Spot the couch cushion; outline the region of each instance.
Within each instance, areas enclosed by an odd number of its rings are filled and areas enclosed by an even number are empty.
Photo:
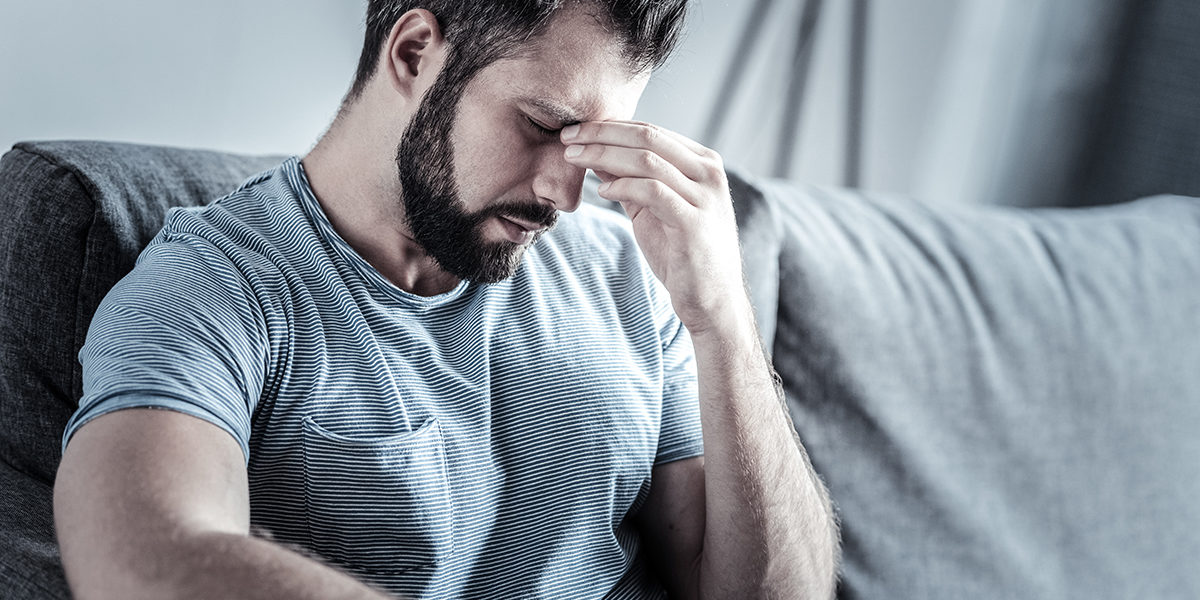
[[[776,203],[765,197],[762,190],[757,187],[753,178],[736,170],[728,170],[728,178],[737,221],[739,241],[743,261],[744,275],[754,310],[759,331],[765,343],[766,350],[770,351],[775,336],[779,293],[779,258],[783,243],[783,230]]]
[[[30,477],[14,469],[0,459],[0,576],[1,596],[7,600],[70,598],[54,535],[52,511],[52,485]]]
[[[1023,212],[973,207],[930,207],[909,201],[768,182],[761,188],[779,207],[784,230],[775,361],[786,387],[793,418],[839,509],[845,539],[843,598],[1200,598],[1200,412],[1200,200],[1163,196],[1109,208]]]
[[[205,203],[230,191],[246,177],[281,162],[281,157],[246,157],[219,153],[100,142],[19,143],[0,160],[0,211],[6,216],[0,223],[0,331],[4,332],[0,352],[3,376],[0,380],[0,456],[15,468],[48,483],[52,482],[60,456],[61,433],[81,394],[81,373],[76,357],[96,307],[111,286],[131,269],[141,248],[153,237],[169,207]]]

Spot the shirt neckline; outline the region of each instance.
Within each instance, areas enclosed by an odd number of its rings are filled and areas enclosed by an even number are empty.
[[[460,280],[454,288],[444,293],[432,296],[423,296],[409,292],[397,286],[383,275],[354,249],[335,229],[315,196],[299,157],[293,155],[282,166],[303,210],[316,227],[319,233],[341,258],[351,265],[364,280],[383,293],[409,306],[421,308],[431,308],[443,305],[462,296],[472,284],[466,280]]]

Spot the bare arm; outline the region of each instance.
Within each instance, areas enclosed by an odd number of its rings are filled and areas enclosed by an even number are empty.
[[[752,329],[744,334],[746,338],[697,339],[695,343],[698,365],[702,424],[705,436],[707,506],[700,586],[706,597],[833,598],[840,547],[829,495],[816,475],[788,417],[772,371],[759,347],[757,335]],[[754,591],[750,596],[739,590]],[[680,493],[667,489],[665,494]]]
[[[770,373],[761,353],[750,349],[740,357],[728,346],[726,356],[703,357],[704,351],[697,349],[701,375],[700,388],[706,457],[668,463],[654,469],[652,493],[639,516],[639,525],[674,598],[830,598],[834,596],[838,558],[838,534],[828,493],[817,477],[792,428],[780,399],[768,374],[765,383],[760,373]],[[717,364],[704,368],[710,359]]]
[[[276,544],[250,536],[248,483],[240,447],[226,432],[200,419],[167,410],[131,409],[107,414],[84,425],[71,439],[58,472],[54,497],[55,521],[65,569],[74,596],[83,600],[111,598],[273,598],[374,599],[387,598],[351,577]]]
[[[696,354],[705,458],[660,465],[653,473],[655,483],[639,520],[674,594],[687,598],[830,598],[834,593],[839,552],[837,529],[828,497],[792,427],[772,370],[760,344],[743,280],[735,220],[721,157],[690,139],[645,123],[606,120],[563,129],[567,162],[596,171],[603,181],[600,196],[621,203],[631,219],[637,240],[652,270],[668,290],[677,315],[690,332]]]

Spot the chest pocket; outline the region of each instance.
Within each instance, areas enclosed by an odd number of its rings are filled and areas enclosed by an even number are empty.
[[[448,559],[453,551],[453,508],[449,496],[444,445],[438,420],[432,418],[415,431],[385,437],[359,438],[331,432],[307,416],[303,421],[305,515],[312,550],[352,572],[367,574],[394,574],[435,565]]]

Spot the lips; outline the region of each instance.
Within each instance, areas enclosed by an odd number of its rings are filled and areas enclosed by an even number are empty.
[[[501,218],[514,224],[526,231],[534,232],[548,228],[548,226],[517,218],[510,216],[501,216]]]
[[[535,236],[549,227],[543,224],[528,221],[509,216],[499,216],[498,218],[504,229],[508,240],[517,244],[526,244],[532,241]]]

